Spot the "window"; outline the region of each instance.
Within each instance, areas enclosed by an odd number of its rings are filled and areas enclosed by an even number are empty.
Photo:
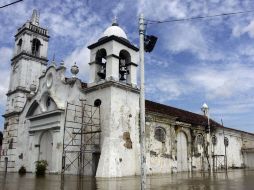
[[[216,135],[213,135],[212,138],[212,144],[215,145],[217,144],[217,139]]]
[[[128,66],[131,61],[130,62],[131,57],[129,53],[127,51],[123,50],[121,50],[119,56],[119,80],[121,81],[125,81],[127,79],[127,75],[129,74]]]
[[[99,107],[101,104],[101,100],[100,99],[96,99],[94,102],[94,106],[97,107]]]
[[[198,134],[196,137],[196,143],[200,145],[203,145],[204,143],[204,139],[202,134]]]
[[[224,137],[224,144],[227,148],[229,144],[229,141],[227,137]]]
[[[156,127],[155,130],[155,134],[154,135],[155,139],[163,143],[165,142],[166,138],[166,132],[164,128],[160,127]]]
[[[21,38],[18,42],[17,47],[17,54],[21,52],[22,44],[22,40]]]
[[[34,38],[36,39],[33,39],[32,44],[32,55],[37,56],[39,56],[39,54],[41,43],[38,39]]]
[[[106,61],[107,54],[105,49],[101,49],[97,51],[96,56],[96,64],[98,64],[99,65],[97,75],[98,75],[100,79],[105,79],[106,77],[106,65],[107,59]]]
[[[49,108],[51,104],[51,99],[52,98],[48,97],[46,103],[46,107]]]

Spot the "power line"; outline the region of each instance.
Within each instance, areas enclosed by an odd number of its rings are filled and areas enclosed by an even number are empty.
[[[154,20],[144,19],[148,22],[145,24],[160,24],[164,23],[175,22],[188,21],[193,20],[204,19],[218,17],[227,16],[241,14],[251,13],[254,12],[254,10],[250,10],[248,11],[241,11],[237,12],[225,13],[213,15],[201,16],[196,17],[192,17],[180,19],[165,20],[165,21]]]
[[[17,0],[17,1],[4,5],[0,7],[1,8],[3,8],[17,3],[22,1],[24,0]]]

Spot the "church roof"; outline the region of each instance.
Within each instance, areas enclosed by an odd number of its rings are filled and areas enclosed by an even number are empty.
[[[191,112],[177,108],[162,104],[158,103],[148,100],[147,101],[146,99],[145,104],[146,111],[163,114],[175,117],[178,118],[175,120],[182,122],[188,123],[193,125],[195,126],[199,125],[202,126],[206,126],[207,124],[207,119],[205,116],[201,115]],[[226,127],[223,126],[215,121],[211,119],[210,120],[211,127],[221,128],[224,127],[225,129],[229,129],[235,131],[244,133],[252,135],[254,135],[253,133],[251,133],[239,130]]]

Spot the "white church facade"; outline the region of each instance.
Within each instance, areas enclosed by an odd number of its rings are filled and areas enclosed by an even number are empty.
[[[54,60],[48,64],[47,54],[49,35],[47,29],[40,26],[37,12],[34,11],[31,20],[27,21],[17,32],[15,36],[15,44],[14,55],[11,61],[10,83],[7,98],[3,138],[2,154],[0,164],[0,171],[17,172],[22,165],[30,172],[35,172],[35,162],[39,160],[46,160],[48,164],[48,173],[80,174],[101,177],[118,177],[136,175],[140,175],[140,154],[139,97],[140,91],[137,82],[137,70],[139,62],[139,49],[129,41],[126,34],[115,22],[105,30],[102,38],[89,46],[90,52],[90,75],[89,82],[85,83],[78,79],[79,68],[75,63],[71,68],[72,77],[66,77],[66,68],[63,62],[57,64]],[[206,146],[207,117],[183,110],[146,100],[146,158],[148,174],[156,174],[186,171],[207,170],[208,166]],[[254,134],[224,127],[212,120],[210,121],[212,142],[210,144],[212,155],[212,163],[213,169],[253,167],[252,158],[254,147]]]

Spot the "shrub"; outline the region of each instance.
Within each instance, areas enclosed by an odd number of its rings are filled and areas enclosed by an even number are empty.
[[[26,174],[26,168],[23,166],[21,166],[18,172],[20,175]]]
[[[38,160],[40,161],[36,161],[36,176],[44,176],[47,168],[48,164],[46,160]]]

